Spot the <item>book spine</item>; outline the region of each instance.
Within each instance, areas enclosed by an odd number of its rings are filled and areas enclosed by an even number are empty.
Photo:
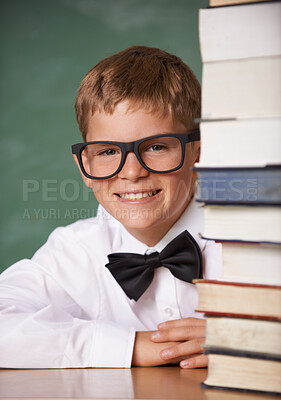
[[[235,350],[227,348],[210,346],[204,346],[204,354],[216,354],[227,355],[237,357],[244,357],[256,359],[261,359],[275,361],[281,362],[281,358],[279,355],[275,354],[264,353],[260,352]]]
[[[196,200],[208,204],[257,204],[262,204],[281,205],[281,169],[267,169],[229,170],[223,168],[220,170],[205,170],[203,171],[197,170],[199,177],[196,193]]]

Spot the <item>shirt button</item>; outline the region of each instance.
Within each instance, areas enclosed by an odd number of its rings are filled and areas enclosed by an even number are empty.
[[[167,307],[168,308],[164,308],[166,309],[164,310],[166,314],[170,317],[173,315],[173,312],[171,308]]]

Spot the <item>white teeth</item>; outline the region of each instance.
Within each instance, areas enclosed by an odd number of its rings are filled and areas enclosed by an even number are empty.
[[[146,192],[140,193],[142,192],[136,193],[124,193],[119,195],[121,198],[133,200],[140,199],[153,196],[158,192],[156,191],[149,191],[151,192]]]

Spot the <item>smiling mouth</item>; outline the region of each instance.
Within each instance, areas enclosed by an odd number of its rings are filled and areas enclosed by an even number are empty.
[[[159,193],[161,191],[160,189],[158,190],[151,191],[132,193],[115,193],[117,196],[123,199],[136,200],[138,200],[143,199],[148,197],[152,197]]]

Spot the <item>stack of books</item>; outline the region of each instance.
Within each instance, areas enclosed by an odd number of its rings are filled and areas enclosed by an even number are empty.
[[[223,273],[219,280],[196,280],[199,297],[197,311],[206,313],[207,327],[205,348],[209,358],[208,378],[203,385],[211,387],[281,393],[281,1],[267,1],[250,4],[223,6],[226,0],[212,0],[213,5],[223,5],[200,10],[199,19],[199,30],[201,54],[203,63],[202,88],[202,117],[200,121],[201,141],[201,159],[195,166],[199,178],[196,199],[204,207],[205,225],[202,237],[221,242],[223,254]]]

